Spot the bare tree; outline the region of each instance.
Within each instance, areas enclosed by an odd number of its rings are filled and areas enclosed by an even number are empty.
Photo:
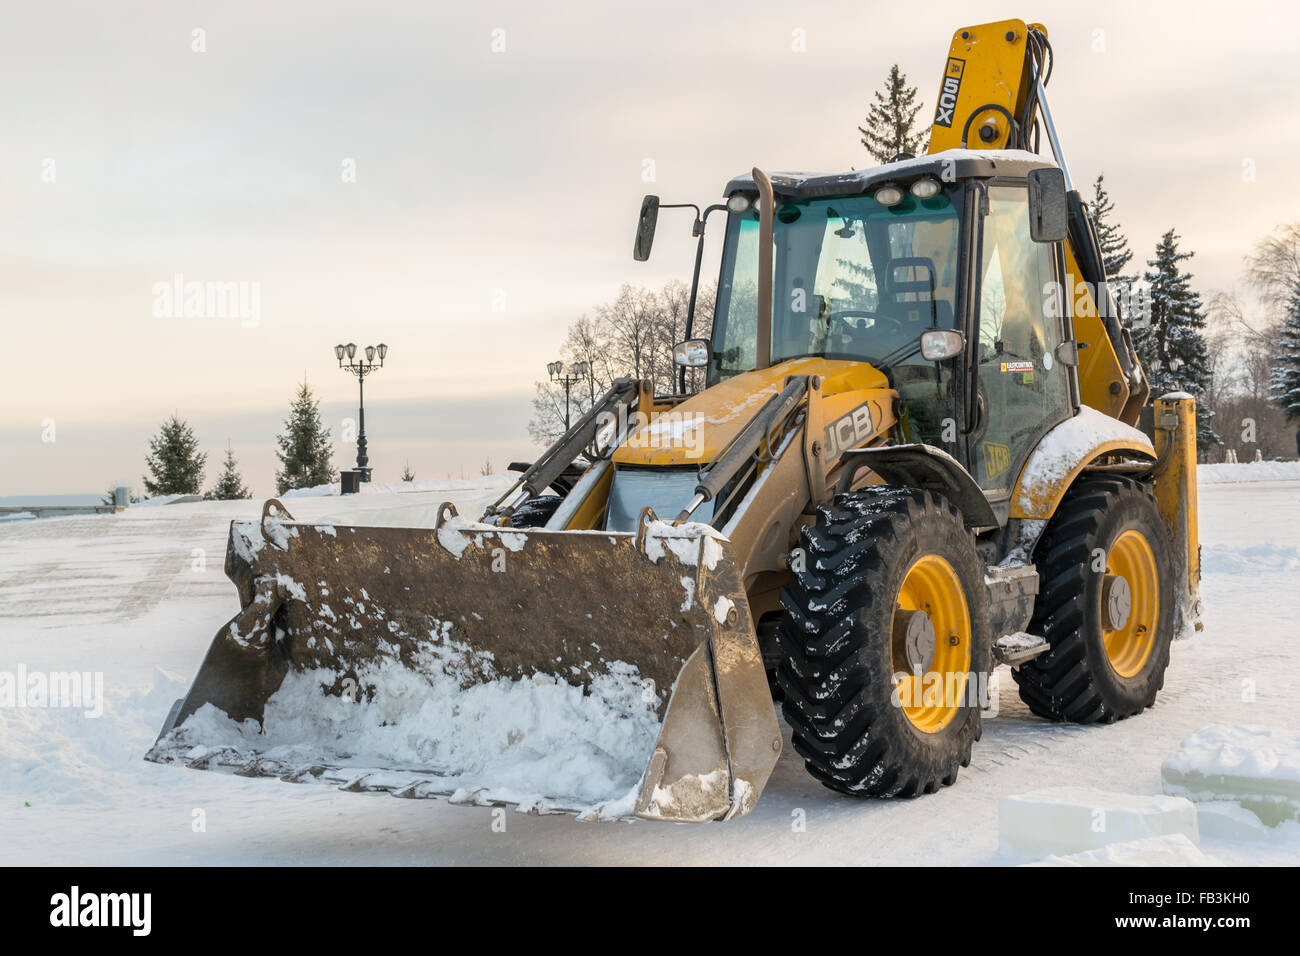
[[[617,374],[639,378],[649,377],[652,372],[656,325],[659,321],[658,311],[659,305],[657,294],[651,290],[623,284],[615,301],[597,308],[598,320],[606,330],[609,352],[608,360],[612,370]]]
[[[1217,408],[1224,398],[1239,386],[1242,375],[1238,352],[1242,340],[1241,325],[1241,307],[1235,296],[1228,292],[1215,291],[1208,296],[1206,308],[1207,324],[1205,335],[1209,380],[1202,399],[1212,408]]]
[[[585,386],[587,404],[584,409],[594,403],[597,395],[606,390],[617,375],[614,369],[622,363],[612,361],[613,353],[610,345],[608,331],[599,320],[582,315],[569,326],[564,348],[569,365],[581,362],[586,362],[589,372]]]
[[[1262,307],[1250,307],[1236,293],[1220,291],[1210,294],[1207,300],[1207,326],[1206,343],[1213,381],[1202,398],[1217,412],[1217,420],[1222,423],[1223,452],[1231,449],[1240,461],[1250,461],[1258,455],[1266,459],[1292,455],[1294,447],[1293,429],[1287,427],[1284,413],[1269,400],[1273,365],[1273,324],[1268,318],[1250,314]]]
[[[1247,278],[1257,290],[1262,301],[1273,308],[1281,308],[1300,282],[1300,222],[1279,224],[1272,235],[1257,242],[1253,252],[1245,257]]]
[[[591,315],[581,315],[569,326],[560,357],[567,367],[585,361],[590,373],[570,388],[569,401],[573,419],[587,411],[618,377],[651,378],[658,394],[676,393],[679,386],[679,368],[673,361],[673,348],[686,338],[686,321],[689,313],[690,285],[674,280],[658,291],[624,284],[614,301],[597,306]],[[528,426],[531,437],[540,444],[550,444],[564,432],[566,394],[562,385],[547,381],[537,383],[533,403],[534,414]],[[698,291],[691,337],[708,339],[711,335],[716,287],[709,284]],[[690,394],[702,389],[706,373],[704,369],[687,369],[686,390]]]

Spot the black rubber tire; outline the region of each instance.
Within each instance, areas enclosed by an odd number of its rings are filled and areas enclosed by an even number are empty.
[[[511,527],[530,528],[544,527],[557,509],[562,499],[559,495],[544,495],[525,500],[511,515]]]
[[[947,499],[929,492],[899,486],[880,486],[836,496],[830,505],[819,507],[816,522],[802,530],[803,570],[795,566],[781,597],[785,611],[778,634],[783,653],[777,677],[783,696],[783,713],[792,730],[793,743],[810,773],[830,789],[857,796],[915,796],[954,783],[960,767],[969,765],[972,745],[980,736],[980,706],[965,706],[937,733],[925,733],[912,724],[894,697],[891,639],[895,603],[905,574],[919,557],[934,552],[950,562],[962,585],[972,624],[971,673],[987,675],[990,669],[990,642],[984,566],[958,512]]]
[[[1131,478],[1116,476],[1081,480],[1066,494],[1034,550],[1041,583],[1029,631],[1046,637],[1052,649],[1012,671],[1021,698],[1034,714],[1051,720],[1084,723],[1110,722],[1137,714],[1154,703],[1168,667],[1175,612],[1174,584],[1168,535],[1149,488]],[[1093,569],[1096,548],[1107,554],[1120,533],[1132,529],[1142,532],[1153,550],[1159,587],[1159,607],[1154,645],[1141,671],[1129,678],[1121,677],[1109,663],[1103,639],[1101,597],[1103,574]]]

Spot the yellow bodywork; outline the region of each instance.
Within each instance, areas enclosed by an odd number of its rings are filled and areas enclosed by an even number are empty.
[[[893,423],[892,392],[886,376],[868,363],[807,357],[733,376],[678,404],[659,406],[613,455],[615,465],[662,466],[698,465],[714,460],[770,397],[778,393],[790,375],[817,375],[821,381],[822,411],[826,421],[832,447],[855,447],[853,443],[864,444]],[[841,420],[860,408],[856,423],[851,417],[847,426]]]
[[[1143,434],[1134,430],[1131,435],[1123,437],[1100,437],[1095,441],[1075,445],[1077,452],[1066,465],[1053,450],[1044,448],[1042,444],[1032,452],[1022,469],[1012,493],[1009,517],[1021,519],[1050,519],[1068,490],[1085,468],[1107,455],[1137,456],[1154,460],[1156,451]],[[1079,419],[1069,419],[1056,428],[1070,431]]]
[[[971,114],[986,104],[996,104],[1014,114],[1026,95],[1029,79],[1024,67],[1027,26],[1023,20],[1012,19],[963,28],[955,33],[946,59],[929,146],[931,154],[954,148],[1002,149],[1008,142],[1010,126],[1005,117],[995,110],[981,111],[970,125],[967,144],[962,143],[963,128]],[[979,135],[979,126],[990,121],[996,124],[997,132],[992,140],[983,140]],[[1033,24],[1035,28],[1046,31],[1041,25]]]
[[[1154,483],[1157,506],[1169,532],[1174,554],[1175,580],[1183,585],[1184,593],[1176,625],[1181,629],[1192,627],[1199,629],[1199,596],[1200,562],[1196,470],[1197,465],[1195,400],[1190,396],[1179,393],[1161,398],[1155,402],[1156,448],[1159,462]]]
[[[1138,408],[1125,415],[1131,393],[1113,345],[1107,333],[1103,319],[1099,316],[1094,291],[1081,277],[1081,272],[1068,241],[1065,245],[1066,280],[1075,339],[1080,344],[1078,373],[1081,399],[1084,404],[1129,424],[1136,423]]]

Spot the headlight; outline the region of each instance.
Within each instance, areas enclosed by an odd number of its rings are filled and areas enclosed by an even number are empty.
[[[899,187],[891,185],[879,187],[874,194],[874,199],[883,206],[890,207],[899,203],[903,197],[903,192]]]
[[[911,194],[918,199],[924,200],[932,198],[938,194],[940,190],[940,186],[938,182],[930,178],[922,178],[912,183],[910,190]]]

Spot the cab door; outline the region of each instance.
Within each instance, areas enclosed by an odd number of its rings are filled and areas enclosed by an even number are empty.
[[[1026,458],[1044,434],[1073,413],[1067,366],[1058,360],[1066,329],[1056,267],[1056,244],[1034,242],[1030,235],[1027,188],[1022,184],[989,184],[987,211],[981,221],[979,285],[977,292],[976,389],[976,426],[969,439],[970,471],[992,502],[1007,500]]]

